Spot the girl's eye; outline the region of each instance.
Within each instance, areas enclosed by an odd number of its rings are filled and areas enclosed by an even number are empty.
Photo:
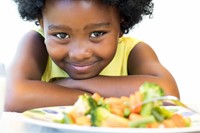
[[[90,36],[91,38],[95,38],[103,36],[105,33],[106,32],[100,31],[94,31],[96,32],[92,32]]]
[[[59,33],[55,34],[56,37],[60,39],[65,39],[69,38],[69,35],[65,33]]]

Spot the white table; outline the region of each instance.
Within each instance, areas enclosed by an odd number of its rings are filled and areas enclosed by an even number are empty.
[[[40,126],[27,123],[26,123],[23,121],[22,120],[20,115],[21,115],[20,113],[8,112],[4,112],[2,115],[0,123],[0,133],[62,133],[62,132],[52,128],[49,128]]]
[[[20,113],[10,112],[4,112],[0,120],[0,133],[65,133],[61,131],[51,128],[35,125],[27,123],[26,123],[21,119],[21,115]],[[200,112],[200,102],[199,104],[191,105],[194,108]]]

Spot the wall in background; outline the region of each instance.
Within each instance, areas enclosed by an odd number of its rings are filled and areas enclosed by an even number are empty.
[[[198,89],[200,89],[200,87],[198,83],[200,79],[199,77],[200,73],[200,63],[197,62],[200,60],[200,49],[198,45],[200,45],[200,15],[199,0],[154,0],[155,6],[154,12],[153,19],[146,18],[131,31],[129,35],[136,37],[143,40],[149,44],[154,49],[158,56],[162,64],[172,73],[175,78],[180,89],[181,95],[182,100],[187,103],[198,103],[197,99],[199,99]],[[8,66],[15,53],[18,43],[23,34],[34,27],[34,23],[26,22],[20,19],[15,5],[11,0],[1,1],[0,8],[0,13],[1,19],[0,23],[1,29],[0,36],[1,40],[0,49],[0,62],[4,62]]]
[[[147,19],[138,25],[135,30],[130,33],[133,37],[134,36],[138,37],[144,40],[151,45],[156,52],[161,62],[171,72],[175,78],[179,87],[181,94],[182,100],[188,103],[198,103],[199,95],[198,91],[200,88],[199,83],[200,77],[199,79],[200,71],[200,47],[199,49],[200,41],[200,7],[199,9],[200,1],[198,0],[154,0],[155,4],[154,17],[153,19]]]
[[[18,42],[19,42],[21,38],[27,31],[35,26],[34,23],[28,22],[23,21],[19,16],[16,5],[15,4],[12,0],[4,0],[0,5],[0,18],[1,16],[0,24],[1,28],[0,29],[1,30],[0,35],[1,40],[0,49],[0,62],[4,62],[7,66],[9,64],[16,50]]]

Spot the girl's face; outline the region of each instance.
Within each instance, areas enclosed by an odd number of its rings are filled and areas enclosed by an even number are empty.
[[[47,48],[49,54],[53,61],[61,68],[68,73],[71,78],[76,79],[84,79],[93,77],[97,75],[110,63],[113,58],[115,54],[120,34],[120,19],[117,10],[113,7],[102,4],[100,0],[46,0],[45,8],[43,11],[43,17],[41,22],[41,26],[43,27],[45,37],[45,41]]]

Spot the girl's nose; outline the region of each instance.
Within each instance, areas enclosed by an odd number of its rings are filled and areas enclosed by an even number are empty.
[[[89,46],[87,42],[82,42],[79,41],[72,43],[69,50],[69,57],[73,59],[80,60],[87,59],[91,57],[92,56],[92,52],[90,47]]]

